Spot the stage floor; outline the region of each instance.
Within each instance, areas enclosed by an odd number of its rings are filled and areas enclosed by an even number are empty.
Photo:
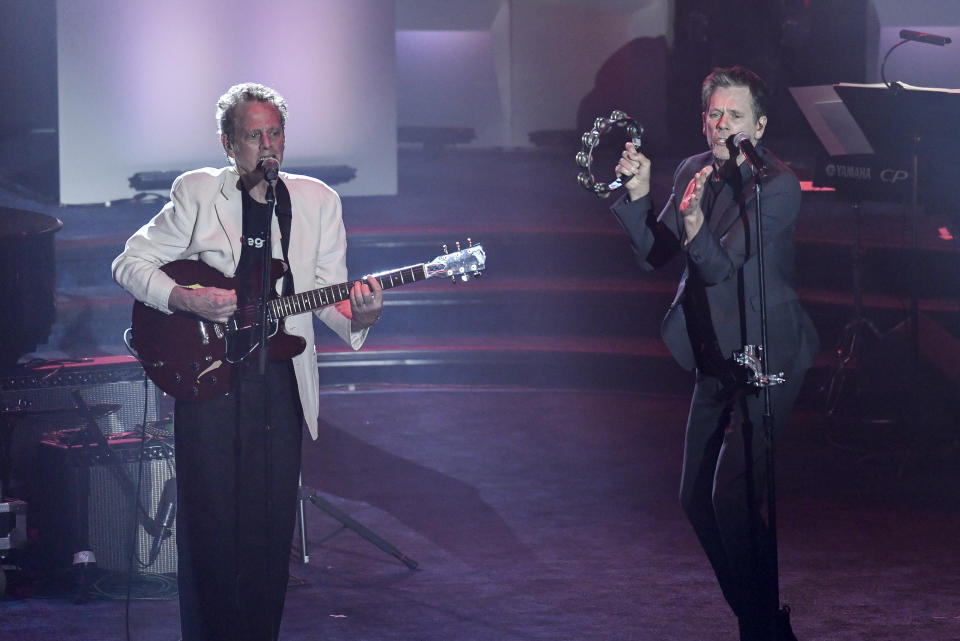
[[[304,481],[324,498],[419,564],[414,571],[348,529],[317,545],[340,524],[318,508],[307,507],[310,560],[305,566],[294,553],[282,635],[283,640],[511,641],[572,639],[719,641],[736,637],[736,622],[722,600],[709,567],[675,500],[686,399],[681,395],[513,387],[359,386],[324,390],[320,441],[305,444]],[[955,545],[960,529],[960,478],[956,464],[956,440],[942,434],[903,434],[897,448],[881,452],[869,425],[830,425],[818,413],[801,407],[782,434],[779,453],[779,508],[783,602],[790,603],[799,639],[928,641],[960,638],[960,564]],[[124,638],[124,601],[103,595],[78,606],[65,594],[38,594],[11,574],[13,594],[2,605],[1,639],[101,641]],[[131,638],[140,641],[174,641],[178,635],[177,602],[162,584],[130,605]]]

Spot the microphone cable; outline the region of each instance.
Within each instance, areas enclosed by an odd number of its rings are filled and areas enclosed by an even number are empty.
[[[143,467],[147,433],[145,428],[147,421],[149,398],[149,380],[144,370],[143,384],[144,388],[144,400],[141,426],[143,426],[141,432],[138,457],[137,481],[135,485],[135,491],[132,503],[132,526],[130,534],[130,550],[128,556],[124,621],[126,641],[131,641],[130,616],[131,612],[132,588],[135,557],[142,566],[142,561],[137,557],[137,547],[138,529],[140,525],[139,512],[143,478]],[[149,519],[149,514],[144,516]]]

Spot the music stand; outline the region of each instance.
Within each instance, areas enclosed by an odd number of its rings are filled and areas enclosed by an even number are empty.
[[[791,87],[790,92],[829,156],[847,158],[855,157],[861,159],[874,155],[874,150],[864,133],[832,85],[804,87]],[[856,363],[862,357],[864,333],[880,339],[881,333],[873,321],[866,316],[863,311],[862,266],[863,251],[862,240],[862,194],[858,193],[849,199],[855,218],[855,233],[851,256],[851,271],[854,313],[852,318],[845,324],[835,350],[836,362],[826,387],[825,412],[828,417],[832,417],[838,408],[844,389],[844,385],[849,366]]]
[[[827,88],[800,88],[812,90],[806,94],[800,90],[801,97],[808,98],[819,91],[819,100],[801,107],[829,154],[852,153],[869,153],[892,158],[909,158],[911,237],[908,280],[910,284],[909,313],[904,323],[909,329],[911,379],[916,389],[920,353],[918,275],[919,256],[918,223],[921,202],[935,202],[954,190],[947,166],[956,166],[955,151],[960,140],[960,132],[955,123],[956,114],[960,112],[960,90],[919,88],[906,85],[862,84],[840,83],[831,87],[836,99],[830,99]],[[846,110],[850,119],[837,118],[837,113]],[[862,136],[861,141],[852,133],[851,123]],[[842,133],[843,140],[838,142],[837,130]],[[825,128],[831,130],[823,136]],[[791,89],[796,99],[798,93]]]
[[[955,119],[960,110],[960,90],[932,89],[920,88],[897,84],[890,88],[885,85],[860,85],[843,83],[836,86],[836,91],[875,149],[894,155],[909,156],[912,162],[911,221],[911,248],[909,274],[911,286],[909,315],[907,320],[912,351],[912,370],[915,378],[919,368],[919,299],[916,288],[919,256],[918,245],[918,219],[922,192],[924,199],[938,190],[941,178],[938,169],[950,155],[955,152],[960,138]]]

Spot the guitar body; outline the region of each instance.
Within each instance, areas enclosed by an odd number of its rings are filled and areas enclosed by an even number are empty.
[[[259,329],[252,313],[237,312],[228,323],[214,323],[186,313],[167,314],[137,301],[133,309],[131,330],[133,347],[147,374],[159,389],[179,400],[206,400],[223,395],[230,390],[234,369],[241,361],[255,359],[259,351]],[[211,286],[226,289],[236,289],[236,280],[225,276],[201,261],[181,260],[164,265],[161,270],[182,286]],[[282,330],[282,321],[274,321],[268,329],[270,360],[286,360],[304,351],[307,342],[301,337],[287,334]],[[284,266],[281,261],[273,260],[271,277],[274,281],[283,276]]]
[[[259,315],[254,307],[247,306],[239,309],[227,323],[214,323],[186,313],[167,314],[136,301],[133,308],[132,323],[126,342],[158,388],[179,400],[207,400],[229,392],[236,366],[245,361],[253,361],[260,348]],[[351,288],[356,281],[349,281],[282,296],[272,296],[268,303],[268,337],[269,359],[278,361],[289,359],[303,352],[307,343],[302,337],[286,334],[282,328],[282,318],[303,313],[349,300]],[[485,266],[486,255],[481,245],[472,245],[462,250],[457,242],[457,251],[438,256],[428,263],[421,263],[367,276],[376,279],[383,290],[441,276],[463,281],[480,276]],[[159,268],[182,287],[214,287],[237,290],[236,278],[228,278],[201,261],[178,260]],[[287,268],[281,260],[271,261],[271,283],[275,284]],[[249,291],[260,291],[261,276],[257,273]]]

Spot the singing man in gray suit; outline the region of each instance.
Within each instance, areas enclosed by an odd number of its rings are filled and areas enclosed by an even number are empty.
[[[763,433],[763,395],[754,387],[744,384],[746,370],[733,362],[732,355],[747,345],[761,345],[760,294],[756,239],[757,207],[754,170],[732,138],[743,132],[765,166],[761,196],[768,329],[766,373],[783,373],[787,382],[770,388],[775,425],[781,428],[819,347],[812,321],[801,307],[796,290],[794,231],[800,208],[800,186],[794,174],[760,143],[767,126],[767,87],[755,73],[740,66],[713,70],[702,86],[702,124],[709,151],[683,160],[674,174],[672,193],[658,216],[650,192],[651,161],[628,143],[615,172],[634,177],[624,184],[626,193],[611,209],[628,233],[638,261],[645,270],[657,269],[679,253],[686,264],[678,290],[662,324],[662,337],[679,365],[695,371],[695,385],[687,423],[680,495],[681,503],[710,561],[727,602],[739,619],[741,641],[766,641],[788,639],[789,621],[778,610],[766,507],[766,444]]]

